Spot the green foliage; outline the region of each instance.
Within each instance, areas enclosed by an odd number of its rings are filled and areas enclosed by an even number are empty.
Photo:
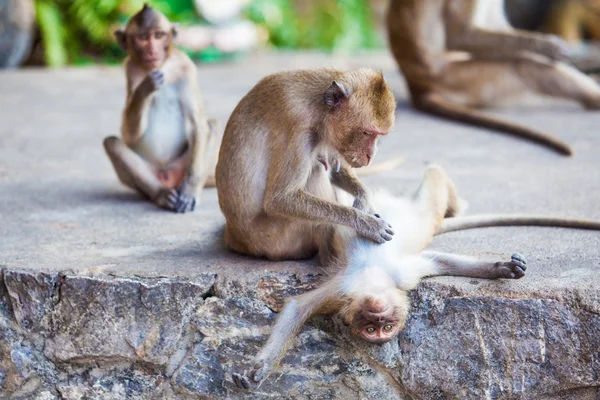
[[[383,42],[374,29],[374,16],[368,0],[253,0],[245,13],[249,19],[266,28],[270,35],[270,41],[274,46],[284,48],[315,48],[324,50],[349,51],[364,48],[382,47]]]
[[[194,11],[192,0],[174,0],[169,2],[157,0],[35,0],[37,22],[41,33],[47,66],[58,67],[67,64],[86,64],[93,61],[114,62],[120,62],[124,54],[118,47],[114,39],[113,33],[116,28],[125,24],[129,17],[142,8],[145,2],[164,13],[170,19],[175,22],[190,22],[199,20]]]
[[[115,42],[113,32],[142,7],[145,2],[165,14],[172,21],[184,24],[202,23],[201,17],[197,14],[192,0],[35,0],[37,19],[43,41],[47,64],[53,68],[69,64],[86,64],[92,62],[112,63],[121,61],[124,55]],[[253,0],[243,14],[249,19],[262,26],[269,32],[270,42],[273,46],[281,48],[310,48],[344,51],[382,46],[381,40],[373,29],[373,15],[367,0]]]

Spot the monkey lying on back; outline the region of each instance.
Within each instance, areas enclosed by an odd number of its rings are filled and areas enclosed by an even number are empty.
[[[489,279],[518,279],[524,276],[527,262],[521,255],[513,254],[510,261],[484,261],[469,257],[444,253],[423,251],[430,243],[436,234],[481,226],[508,225],[555,225],[600,230],[600,221],[522,216],[483,216],[455,217],[461,213],[461,204],[454,185],[441,167],[430,166],[419,188],[411,199],[398,198],[382,192],[373,194],[373,202],[376,210],[386,220],[392,222],[395,227],[394,240],[379,245],[358,236],[350,229],[341,227],[335,230],[331,243],[339,257],[329,264],[329,279],[317,289],[288,299],[267,342],[256,357],[251,371],[241,374],[233,372],[233,379],[237,387],[248,389],[260,384],[276,366],[298,331],[311,316],[318,314],[339,314],[352,333],[369,342],[380,344],[391,341],[404,326],[407,319],[410,305],[408,291],[415,288],[424,276],[447,275]]]
[[[562,141],[540,132],[487,115],[474,109],[491,106],[514,95],[529,91],[544,95],[573,100],[588,109],[600,109],[600,86],[590,77],[561,61],[566,58],[567,46],[562,40],[554,36],[512,29],[506,18],[503,0],[391,0],[387,17],[388,34],[391,50],[406,80],[413,107],[424,112],[467,123],[509,133],[541,143],[567,155],[572,155],[572,148]]]
[[[131,18],[124,31],[119,30],[114,33],[120,45],[128,54],[124,64],[127,78],[127,97],[122,120],[122,140],[114,136],[104,139],[104,147],[121,182],[127,186],[139,192],[160,207],[180,213],[194,210],[196,201],[215,167],[220,137],[216,120],[207,121],[203,110],[201,97],[198,88],[196,66],[186,54],[172,45],[177,31],[164,15],[144,4],[144,8]]]

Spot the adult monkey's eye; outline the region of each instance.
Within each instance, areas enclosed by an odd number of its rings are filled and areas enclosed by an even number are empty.
[[[364,131],[362,132],[366,135],[373,135],[373,133],[368,131]]]
[[[164,37],[166,33],[162,31],[158,31],[157,33],[156,31],[154,35],[156,39],[160,39]]]
[[[375,330],[376,329],[372,327],[368,327],[367,329],[366,327],[366,331],[369,333],[373,333]]]
[[[393,326],[391,325],[386,325],[383,329],[385,330],[383,331],[388,331],[388,332],[392,330],[393,328]]]

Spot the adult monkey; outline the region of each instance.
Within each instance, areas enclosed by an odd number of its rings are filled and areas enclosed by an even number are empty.
[[[516,30],[511,27],[505,16],[503,0],[391,0],[387,17],[387,26],[391,50],[406,80],[410,93],[412,106],[421,111],[446,118],[513,134],[526,139],[538,142],[566,155],[572,155],[572,148],[562,141],[543,133],[487,115],[474,109],[491,106],[497,101],[525,91],[574,100],[589,109],[600,109],[600,86],[590,77],[561,61],[566,57],[567,46],[560,38],[539,33]]]
[[[104,139],[104,147],[121,182],[127,186],[139,192],[160,207],[180,213],[193,211],[204,185],[214,185],[209,176],[215,167],[220,139],[216,119],[206,120],[197,81],[197,68],[188,56],[172,44],[177,30],[164,15],[145,4],[143,8],[128,21],[125,30],[117,30],[115,34],[119,45],[129,54],[124,63],[127,81],[127,100],[123,111],[121,132],[122,140],[114,136]]]
[[[395,115],[395,100],[381,73],[364,68],[348,72],[330,69],[299,70],[276,73],[263,78],[244,96],[231,114],[225,129],[216,170],[217,189],[220,207],[226,218],[225,244],[234,251],[273,260],[309,258],[317,252],[323,261],[331,256],[328,246],[334,225],[350,226],[362,236],[379,243],[392,239],[393,231],[387,223],[374,214],[367,189],[357,178],[352,167],[368,166],[374,157],[379,136],[387,134],[393,128]],[[357,197],[353,207],[343,206],[336,201],[336,193],[340,188]]]
[[[410,309],[408,294],[424,276],[447,275],[491,279],[519,279],[525,275],[526,261],[521,255],[512,254],[510,261],[494,260],[480,260],[472,257],[438,252],[424,251],[435,235],[456,230],[487,226],[516,225],[560,226],[576,228],[600,230],[600,221],[580,219],[519,215],[477,215],[460,217],[463,207],[453,183],[442,168],[430,165],[418,190],[412,198],[397,198],[385,193],[375,193],[372,198],[376,210],[396,227],[393,240],[379,245],[358,236],[351,230],[341,227],[335,230],[332,242],[338,256],[328,267],[329,277],[318,289],[287,299],[267,342],[256,356],[250,371],[241,374],[236,372],[231,375],[237,387],[248,389],[256,387],[271,373],[303,324],[313,315],[338,313],[354,335],[372,343],[381,344],[392,340],[404,326]]]

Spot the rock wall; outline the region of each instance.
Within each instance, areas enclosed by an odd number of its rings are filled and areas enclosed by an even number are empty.
[[[399,339],[383,346],[366,345],[351,338],[337,318],[315,318],[304,328],[278,368],[258,390],[245,394],[234,387],[229,374],[249,366],[255,353],[264,342],[283,297],[310,289],[319,281],[319,276],[267,275],[253,286],[244,285],[234,279],[210,273],[184,279],[64,275],[3,269],[0,275],[0,399],[207,399],[246,398],[325,399],[600,399],[600,300],[597,296],[583,300],[576,294],[543,298],[506,298],[464,295],[447,282],[425,281],[412,293],[413,313]]]

